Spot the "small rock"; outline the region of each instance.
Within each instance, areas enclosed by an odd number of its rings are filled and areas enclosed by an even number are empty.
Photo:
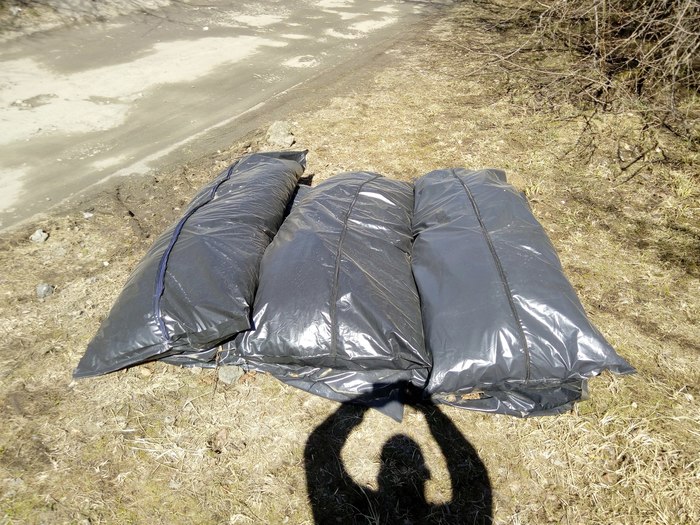
[[[221,454],[224,450],[224,448],[228,439],[228,431],[226,428],[222,428],[215,434],[209,438],[208,443],[209,447],[213,452],[217,454]]]
[[[232,384],[238,381],[244,374],[243,369],[237,366],[223,366],[218,369],[218,377],[220,381],[226,384]]]
[[[282,121],[277,121],[272,124],[268,130],[266,139],[269,146],[284,148],[292,146],[295,142],[295,139],[290,127],[289,123]]]
[[[44,243],[48,238],[49,234],[42,229],[37,229],[29,238],[32,242],[40,244],[40,243]]]
[[[85,219],[89,219],[94,216],[94,214],[90,212],[83,212],[83,216]]]
[[[620,479],[620,476],[617,474],[612,472],[608,472],[604,474],[603,473],[602,478],[605,483],[609,485],[613,485],[617,483]]]
[[[46,283],[42,283],[36,286],[36,294],[39,299],[43,299],[51,295],[54,291],[55,287],[50,284]]]
[[[207,443],[210,449],[217,454],[221,454],[224,450],[224,448],[228,439],[228,429],[222,427],[217,433],[210,437]]]

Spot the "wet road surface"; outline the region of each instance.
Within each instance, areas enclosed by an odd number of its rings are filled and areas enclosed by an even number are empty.
[[[128,15],[103,24],[85,25],[36,34],[3,44],[0,48],[0,230],[9,227],[112,176],[144,173],[183,158],[183,151],[211,151],[225,147],[257,125],[269,123],[274,112],[268,110],[278,98],[306,85],[306,98],[323,72],[350,61],[358,68],[369,48],[397,37],[421,16],[425,4],[376,0],[268,0],[234,6],[230,1],[212,0],[201,6],[177,4],[150,14]]]

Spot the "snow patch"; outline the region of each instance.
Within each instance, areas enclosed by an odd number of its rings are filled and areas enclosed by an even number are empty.
[[[320,0],[316,2],[317,7],[328,9],[334,9],[348,7],[352,6],[354,4],[354,0]]]

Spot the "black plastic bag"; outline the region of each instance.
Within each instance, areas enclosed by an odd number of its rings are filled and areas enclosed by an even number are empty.
[[[212,368],[223,364],[220,358],[220,344],[206,350],[185,350],[181,353],[170,355],[161,359],[164,363],[180,366],[190,367],[194,366],[206,368]],[[305,184],[301,184],[301,180],[295,191],[286,208],[284,215],[285,219],[291,213],[294,208],[298,206],[300,202],[307,192],[311,191],[311,187]],[[267,372],[260,367],[255,370],[262,372]]]
[[[144,362],[186,352],[192,357],[200,350],[205,355],[220,342],[250,328],[250,310],[257,283],[259,263],[265,250],[282,222],[286,208],[305,167],[305,152],[280,152],[244,156],[197,194],[180,220],[159,237],[130,276],[108,317],[102,324],[74,373],[75,377],[99,375]]]
[[[617,373],[630,373],[635,370],[616,353],[589,321],[575,292],[563,273],[559,259],[545,232],[532,214],[524,196],[507,183],[503,172],[495,170],[470,171],[456,169],[430,172],[415,183],[413,270],[420,295],[427,348],[433,358],[433,366],[426,392],[437,401],[474,409],[522,416],[560,412],[585,395],[585,380],[607,369]]]
[[[296,386],[339,400],[364,393],[373,383],[408,381],[423,387],[427,377],[430,361],[424,346],[419,300],[411,273],[410,258],[412,240],[410,222],[413,205],[413,192],[410,184],[363,172],[338,175],[309,190],[291,212],[263,257],[254,310],[254,330],[240,335],[235,340],[224,345],[223,363],[243,364],[254,369],[263,369]]]

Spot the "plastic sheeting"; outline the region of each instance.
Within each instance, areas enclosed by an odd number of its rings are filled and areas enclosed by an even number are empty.
[[[617,373],[629,373],[635,370],[616,353],[589,321],[572,287],[564,275],[559,259],[545,232],[532,214],[524,196],[507,183],[504,172],[495,170],[471,171],[456,169],[430,172],[415,183],[413,270],[420,295],[427,348],[433,357],[432,371],[426,391],[434,400],[473,409],[521,416],[560,412],[585,395],[585,380],[607,369]]]
[[[332,399],[345,400],[373,390],[375,384],[392,384],[409,381],[422,387],[427,379],[430,360],[425,351],[418,294],[412,277],[410,261],[412,238],[410,223],[413,206],[412,185],[370,173],[352,173],[337,176],[308,191],[288,216],[263,258],[253,317],[255,329],[224,345],[225,355],[221,362],[243,364],[254,369],[267,371],[286,382]]]
[[[212,347],[239,332],[250,328],[250,312],[258,277],[258,267],[265,249],[281,224],[287,206],[305,167],[305,152],[250,154],[240,159],[196,195],[181,219],[159,237],[133,272],[109,314],[92,341],[74,373],[75,377],[99,375],[150,360],[187,353],[191,361],[201,350],[204,360],[209,359]]]

